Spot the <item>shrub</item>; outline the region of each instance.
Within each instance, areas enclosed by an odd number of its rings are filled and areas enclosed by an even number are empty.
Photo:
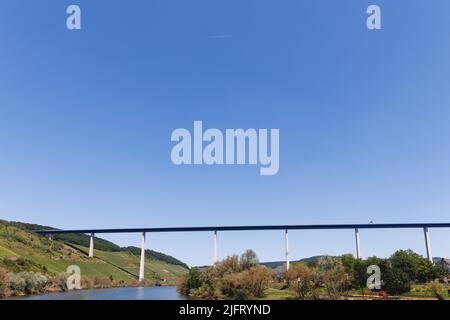
[[[349,276],[345,273],[345,269],[340,258],[330,257],[321,257],[318,262],[318,277],[319,283],[323,284],[327,292],[328,298],[332,299],[336,299],[341,296],[348,291],[350,280]]]
[[[269,283],[273,278],[273,272],[265,267],[259,266],[255,266],[250,269],[237,273],[232,273],[226,274],[223,278],[221,291],[230,299],[243,300],[253,298],[262,297],[265,289],[266,289]]]
[[[183,277],[181,279],[178,284],[178,291],[184,294],[189,295],[191,292],[191,290],[199,288],[201,286],[200,275],[200,270],[197,268],[194,268],[190,269],[189,273]]]
[[[397,267],[389,266],[382,274],[383,283],[382,288],[387,292],[391,294],[395,294],[399,295],[411,291],[411,284],[410,277],[408,273]]]
[[[98,277],[94,277],[93,283],[94,281],[94,287],[99,288],[105,288],[113,286],[111,280],[107,277],[100,277],[96,276]]]
[[[90,278],[82,277],[81,280],[81,287],[84,289],[90,289],[94,287],[93,282]]]
[[[248,288],[247,289],[244,283],[245,281],[245,275],[242,273],[231,273],[224,275],[221,288],[224,295],[226,295],[228,299],[243,300],[248,300],[250,297],[250,292]]]
[[[64,272],[61,272],[50,278],[48,283],[48,287],[56,289],[60,291],[64,292],[68,290],[67,283],[68,278],[68,274]]]
[[[16,276],[21,279],[22,279],[25,284],[23,290],[26,294],[30,294],[39,293],[43,292],[46,284],[47,284],[47,278],[41,274],[40,273],[28,272],[22,272],[16,275]]]
[[[15,274],[11,273],[10,275],[9,273],[9,286],[11,290],[12,290],[14,294],[19,294],[24,292],[25,290],[26,284],[25,279],[24,279],[17,274]]]
[[[272,271],[265,267],[261,266],[255,266],[242,273],[245,278],[244,284],[248,289],[253,297],[262,297],[264,291],[268,286],[274,275]]]
[[[299,299],[304,300],[316,296],[316,291],[315,293],[317,287],[316,278],[314,271],[304,264],[300,263],[296,264],[293,264],[286,273],[286,279],[288,286],[292,288],[297,294]]]

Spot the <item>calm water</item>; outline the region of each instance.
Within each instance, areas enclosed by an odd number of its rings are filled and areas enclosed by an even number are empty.
[[[62,293],[53,293],[35,296],[24,297],[19,299],[38,300],[184,300],[187,298],[177,293],[176,288],[177,287],[169,286],[161,287],[144,287],[122,288],[99,289],[74,291]]]

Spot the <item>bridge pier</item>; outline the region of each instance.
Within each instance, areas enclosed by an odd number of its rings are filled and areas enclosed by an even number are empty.
[[[355,232],[356,248],[356,257],[357,259],[361,259],[360,243],[359,230],[358,228],[355,228]]]
[[[213,264],[216,264],[218,261],[218,235],[217,231],[214,231],[214,259]]]
[[[429,235],[428,227],[424,227],[423,229],[424,233],[425,241],[427,256],[428,260],[432,262],[433,262],[433,260],[431,250],[431,245]]]
[[[145,242],[146,234],[144,231],[141,236],[141,253],[140,262],[139,277],[139,281],[143,281],[144,279],[145,271],[144,266],[145,268]]]
[[[94,256],[94,235],[95,237],[94,233],[91,233],[90,238],[89,254],[89,258],[93,258]]]
[[[290,267],[289,252],[288,232],[288,231],[286,228],[285,233],[285,251],[286,267],[286,271],[289,271]]]

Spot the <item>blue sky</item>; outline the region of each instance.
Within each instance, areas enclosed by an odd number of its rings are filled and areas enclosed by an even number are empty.
[[[59,0],[5,1],[0,2],[0,218],[65,228],[148,227],[259,224],[384,223],[407,222],[450,222],[450,50],[448,17],[450,4],[447,0],[347,1],[324,0],[308,1],[287,0],[167,1],[63,1]],[[170,160],[171,132],[177,128],[192,128],[194,120],[202,120],[205,127],[224,128],[280,128],[280,173],[266,178],[253,166],[174,166]],[[193,265],[212,262],[212,234],[157,234],[148,236],[148,247],[173,255]],[[354,253],[353,231],[308,231],[289,234],[292,259],[321,254]],[[283,232],[220,233],[220,257],[253,248],[262,260],[282,260],[283,254]],[[425,255],[422,230],[397,231],[381,230],[361,232],[362,254],[385,256],[400,248],[410,248]],[[433,256],[449,256],[449,230],[430,230]],[[79,4],[82,10],[82,31],[67,31],[65,9],[70,4]],[[382,31],[369,31],[366,27],[366,7],[376,3],[382,8]],[[113,235],[105,237],[122,245],[139,245],[139,235]]]

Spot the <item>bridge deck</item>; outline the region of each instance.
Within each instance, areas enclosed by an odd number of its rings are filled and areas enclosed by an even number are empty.
[[[65,230],[36,230],[35,233],[48,235],[51,234],[75,234],[92,233],[96,234],[111,233],[135,233],[139,232],[154,233],[181,232],[233,231],[253,231],[276,230],[329,230],[352,229],[400,229],[423,228],[450,228],[450,223],[410,223],[408,224],[401,223],[397,224],[343,224],[311,225],[278,225],[244,226],[220,226],[198,227],[175,227],[153,228],[136,228],[114,229],[87,229]]]

